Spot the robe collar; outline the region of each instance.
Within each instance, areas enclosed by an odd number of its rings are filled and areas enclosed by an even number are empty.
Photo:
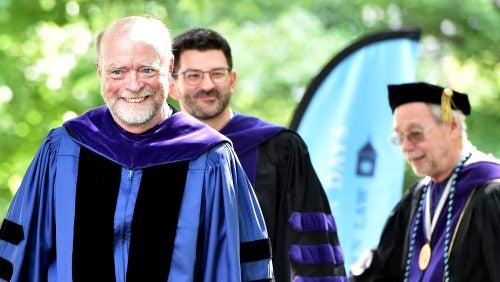
[[[229,121],[229,122],[219,131],[233,141],[235,150],[238,155],[242,154],[257,147],[262,143],[266,141],[273,136],[287,129],[282,126],[272,124],[258,118],[238,113],[236,113]]]
[[[65,122],[64,126],[75,141],[95,152],[104,156],[130,169],[138,169],[166,163],[194,159],[216,144],[224,141],[229,142],[226,138],[215,130],[203,124],[186,113],[177,112],[146,132],[136,134],[125,131],[114,121],[107,106],[102,106],[89,111],[78,117]]]

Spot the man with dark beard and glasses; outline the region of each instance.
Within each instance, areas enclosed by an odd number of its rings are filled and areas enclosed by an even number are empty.
[[[343,254],[339,241],[335,222],[324,190],[313,168],[306,145],[297,133],[282,126],[274,125],[255,117],[233,112],[229,105],[236,83],[236,73],[233,67],[230,45],[221,35],[211,29],[195,28],[186,31],[174,38],[173,44],[175,89],[172,89],[171,97],[179,101],[181,109],[230,138],[247,175],[254,187],[266,222],[273,250],[273,264],[276,281],[348,281],[345,273]]]
[[[172,85],[171,74],[173,63],[170,34],[167,28],[160,20],[147,16],[132,16],[115,21],[97,37],[97,71],[101,84],[101,91],[106,105],[91,110],[50,131],[29,167],[0,228],[0,280],[15,281],[272,281],[271,251],[263,217],[253,190],[227,138],[185,113],[176,111],[165,102]]]

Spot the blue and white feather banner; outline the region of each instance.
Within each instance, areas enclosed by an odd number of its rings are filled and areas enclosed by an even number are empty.
[[[302,136],[308,147],[314,167],[326,191],[337,225],[340,242],[344,252],[346,269],[355,262],[363,250],[376,246],[384,224],[392,208],[402,196],[405,162],[398,148],[387,141],[392,129],[392,116],[388,101],[387,85],[415,81],[420,35],[419,30],[404,30],[381,32],[367,36],[349,46],[331,60],[309,86],[296,111],[290,126]]]

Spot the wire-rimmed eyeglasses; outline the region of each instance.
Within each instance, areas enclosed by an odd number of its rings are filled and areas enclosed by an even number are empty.
[[[435,124],[429,126],[425,128],[419,128],[411,129],[408,133],[404,134],[395,132],[390,135],[388,139],[391,143],[397,146],[401,145],[405,140],[406,140],[414,144],[416,144],[425,140],[426,134],[427,132],[435,126]]]
[[[203,81],[205,73],[208,73],[211,80],[214,84],[221,84],[226,82],[229,76],[231,69],[227,68],[218,68],[207,71],[195,70],[187,70],[183,72],[178,72],[171,74],[175,77],[179,75],[182,75],[186,83],[190,85],[198,85]]]

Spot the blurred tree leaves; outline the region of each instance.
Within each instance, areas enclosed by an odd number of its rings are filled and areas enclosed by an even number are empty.
[[[9,202],[42,139],[52,127],[59,126],[66,119],[102,104],[95,67],[95,53],[93,47],[93,36],[106,25],[120,17],[148,13],[163,19],[174,35],[189,27],[202,26],[215,29],[224,34],[232,45],[235,67],[238,72],[238,86],[232,102],[235,109],[285,125],[289,123],[297,104],[309,83],[332,57],[353,41],[367,34],[383,30],[416,27],[422,30],[421,49],[417,79],[450,86],[460,91],[469,93],[473,106],[473,112],[469,120],[470,138],[480,149],[500,155],[499,135],[494,129],[500,118],[500,54],[498,46],[500,39],[500,6],[493,0],[428,0],[418,1],[402,0],[344,1],[338,0],[298,1],[258,0],[224,1],[220,0],[141,1],[76,0],[0,0],[0,156],[0,219],[4,216]]]

